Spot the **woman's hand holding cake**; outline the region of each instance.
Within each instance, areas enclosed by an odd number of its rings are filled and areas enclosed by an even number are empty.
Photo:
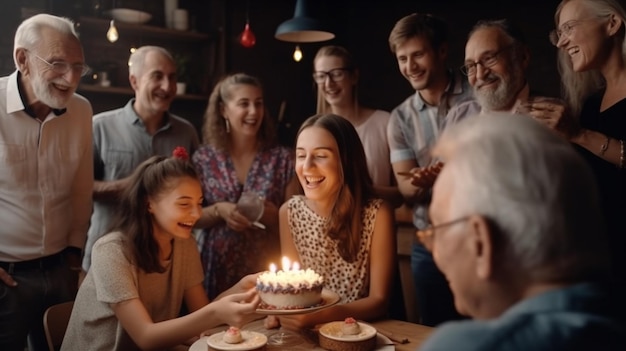
[[[213,318],[219,319],[222,323],[234,326],[240,327],[260,317],[255,312],[260,302],[260,298],[254,289],[251,289],[243,293],[236,293],[224,296],[210,304],[214,309]]]

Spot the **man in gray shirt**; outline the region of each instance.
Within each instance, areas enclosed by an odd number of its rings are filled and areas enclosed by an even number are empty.
[[[135,97],[122,108],[104,112],[93,117],[93,129],[94,174],[95,180],[93,193],[94,205],[83,262],[83,270],[88,271],[91,261],[91,249],[96,240],[108,231],[114,214],[116,198],[127,182],[127,178],[141,162],[154,155],[170,155],[176,146],[185,147],[191,155],[199,144],[198,134],[192,124],[185,120],[168,112],[176,93],[176,65],[170,53],[161,47],[153,46],[144,46],[136,50],[129,58],[129,78],[131,86],[135,92]]]

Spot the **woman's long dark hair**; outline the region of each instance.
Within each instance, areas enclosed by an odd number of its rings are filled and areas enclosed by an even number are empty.
[[[154,198],[173,189],[181,178],[187,177],[198,179],[197,173],[192,163],[185,159],[174,157],[154,156],[139,165],[131,176],[128,184],[122,193],[111,231],[118,231],[124,234],[126,242],[125,248],[130,259],[140,268],[147,273],[164,272],[159,260],[159,248],[153,234],[153,216],[148,210],[148,203],[150,198]]]
[[[328,233],[329,237],[337,241],[337,249],[342,258],[348,262],[353,262],[356,258],[359,248],[363,227],[363,210],[374,196],[374,190],[367,166],[365,154],[359,136],[351,123],[338,115],[330,114],[319,114],[309,118],[303,123],[298,132],[298,137],[303,130],[313,126],[325,129],[333,136],[338,146],[339,156],[341,164],[342,179],[343,183],[332,210],[329,220]]]

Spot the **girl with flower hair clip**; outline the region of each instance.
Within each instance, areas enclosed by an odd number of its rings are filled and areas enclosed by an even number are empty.
[[[256,274],[245,277],[210,304],[202,285],[203,273],[198,250],[192,234],[193,226],[200,216],[202,208],[202,189],[195,169],[186,150],[179,146],[173,151],[174,157],[155,156],[142,163],[134,172],[121,197],[114,229],[95,243],[92,254],[93,264],[78,292],[62,348],[63,350],[84,349],[120,350],[163,349],[190,342],[204,331],[221,324],[239,326],[252,319],[259,299],[254,290]],[[183,301],[190,313],[178,318]]]

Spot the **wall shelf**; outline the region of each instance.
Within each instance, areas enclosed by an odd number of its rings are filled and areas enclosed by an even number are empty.
[[[97,85],[89,84],[80,84],[77,90],[79,94],[85,93],[106,94],[124,95],[125,96],[131,97],[135,95],[134,91],[129,87],[105,87]],[[185,100],[206,101],[208,100],[208,96],[201,95],[197,94],[182,94],[180,95],[176,95],[175,100]]]
[[[215,37],[205,33],[190,31],[182,31],[149,25],[131,24],[116,21],[115,24],[120,34],[120,38],[123,36],[141,36],[147,38],[156,38],[164,40],[181,40],[191,42],[196,42],[207,41]],[[86,31],[91,32],[99,32],[103,37],[109,27],[110,23],[110,19],[105,19],[89,17],[80,17],[77,24],[77,30],[80,32]]]

